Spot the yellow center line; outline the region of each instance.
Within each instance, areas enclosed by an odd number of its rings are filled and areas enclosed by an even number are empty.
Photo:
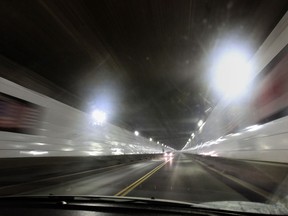
[[[146,180],[156,172],[160,169],[167,163],[171,160],[172,159],[168,160],[162,163],[148,173],[143,176],[125,188],[113,196],[124,196],[126,195],[139,185]]]

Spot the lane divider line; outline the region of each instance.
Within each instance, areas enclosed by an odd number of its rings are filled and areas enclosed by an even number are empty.
[[[146,180],[160,169],[168,163],[168,162],[172,159],[168,160],[162,163],[152,170],[134,182],[113,196],[124,196],[126,195]]]
[[[267,192],[249,183],[245,182],[244,181],[230,175],[225,174],[211,167],[210,167],[204,163],[199,161],[200,160],[195,160],[200,164],[222,176],[223,176],[228,179],[236,183],[249,190],[254,192],[268,200],[272,199],[271,198],[271,195]]]

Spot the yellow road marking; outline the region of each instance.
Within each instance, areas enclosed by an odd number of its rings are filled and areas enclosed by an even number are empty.
[[[148,173],[144,175],[144,176],[140,178],[136,181],[131,184],[113,196],[124,196],[128,194],[130,192],[135,188],[146,180],[160,169],[167,163],[171,160],[171,159],[169,160],[164,162],[159,165]]]

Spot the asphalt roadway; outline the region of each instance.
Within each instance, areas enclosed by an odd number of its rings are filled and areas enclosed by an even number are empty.
[[[173,200],[197,203],[215,201],[246,201],[265,202],[274,195],[258,188],[240,179],[238,179],[215,170],[211,169],[204,164],[196,161],[193,157],[183,154],[179,154],[172,157],[166,157],[155,159],[124,165],[97,173],[82,177],[72,178],[46,187],[44,183],[42,188],[28,191],[20,194],[29,195],[46,195],[50,194],[57,195],[101,195],[118,196],[141,197]]]

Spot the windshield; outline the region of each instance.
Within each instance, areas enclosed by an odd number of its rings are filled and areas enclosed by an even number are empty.
[[[288,12],[288,1],[242,0],[203,1],[199,0],[135,0],[21,1],[0,0],[0,151],[0,195],[99,195],[122,197],[136,197],[196,203],[220,209],[230,208],[253,212],[265,207],[280,211],[287,208],[288,141],[288,70]]]

